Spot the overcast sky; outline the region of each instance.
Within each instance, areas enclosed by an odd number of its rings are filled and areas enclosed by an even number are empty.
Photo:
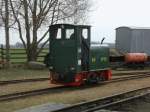
[[[116,28],[120,26],[129,26],[146,27],[150,27],[150,0],[95,0],[96,2],[94,6],[97,8],[92,8],[96,11],[92,11],[90,15],[89,22],[92,26],[92,40],[95,41],[102,41],[100,40],[104,37],[106,37],[106,38],[105,42],[109,42],[114,43],[115,41],[115,28]],[[10,38],[11,44],[13,44],[18,41],[17,35],[14,35],[16,33],[12,32],[14,33],[11,33],[11,40]],[[0,43],[4,43],[4,39],[2,39],[2,30],[0,29],[1,34],[0,37]],[[13,38],[12,37],[13,34]]]
[[[93,26],[92,36],[92,40],[97,40],[99,41],[103,38],[101,37],[106,37],[105,43],[106,42],[115,42],[115,29],[120,26],[129,26],[146,27],[150,27],[150,0],[96,0],[98,1],[98,5],[96,11],[95,10],[91,17],[91,22]]]

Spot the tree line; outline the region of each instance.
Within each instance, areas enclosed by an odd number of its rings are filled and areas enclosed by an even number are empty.
[[[48,37],[47,39],[48,31],[48,26],[59,23],[68,23],[77,24],[82,23],[86,20],[87,16],[87,12],[88,13],[91,6],[91,0],[1,0],[0,3],[0,26],[5,28],[6,52],[6,59],[8,63],[7,64],[9,67],[9,59],[10,55],[9,51],[10,47],[10,34],[9,36],[10,29],[15,29],[18,34],[21,41],[26,51],[27,57],[27,61],[36,61],[37,57],[43,48],[48,42]],[[43,30],[42,35],[38,35],[39,31],[40,32]],[[40,49],[37,49],[39,45],[40,45]]]

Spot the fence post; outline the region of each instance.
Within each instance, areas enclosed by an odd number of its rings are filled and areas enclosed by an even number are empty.
[[[4,67],[4,62],[5,64],[4,57],[4,47],[2,43],[1,48],[1,59],[3,69]]]

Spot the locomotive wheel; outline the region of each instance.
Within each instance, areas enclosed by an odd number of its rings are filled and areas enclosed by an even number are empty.
[[[99,82],[100,81],[100,77],[98,76],[99,75],[93,72],[91,73],[89,73],[87,79],[87,83],[90,84],[95,84]]]

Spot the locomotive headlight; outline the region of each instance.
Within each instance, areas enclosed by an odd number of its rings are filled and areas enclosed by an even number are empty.
[[[78,53],[81,53],[81,48],[78,48]]]
[[[78,60],[78,64],[80,67],[81,63],[81,59]]]
[[[73,67],[71,67],[70,70],[72,70],[72,71],[76,69]]]
[[[53,68],[53,66],[50,66],[49,69],[52,70]]]

